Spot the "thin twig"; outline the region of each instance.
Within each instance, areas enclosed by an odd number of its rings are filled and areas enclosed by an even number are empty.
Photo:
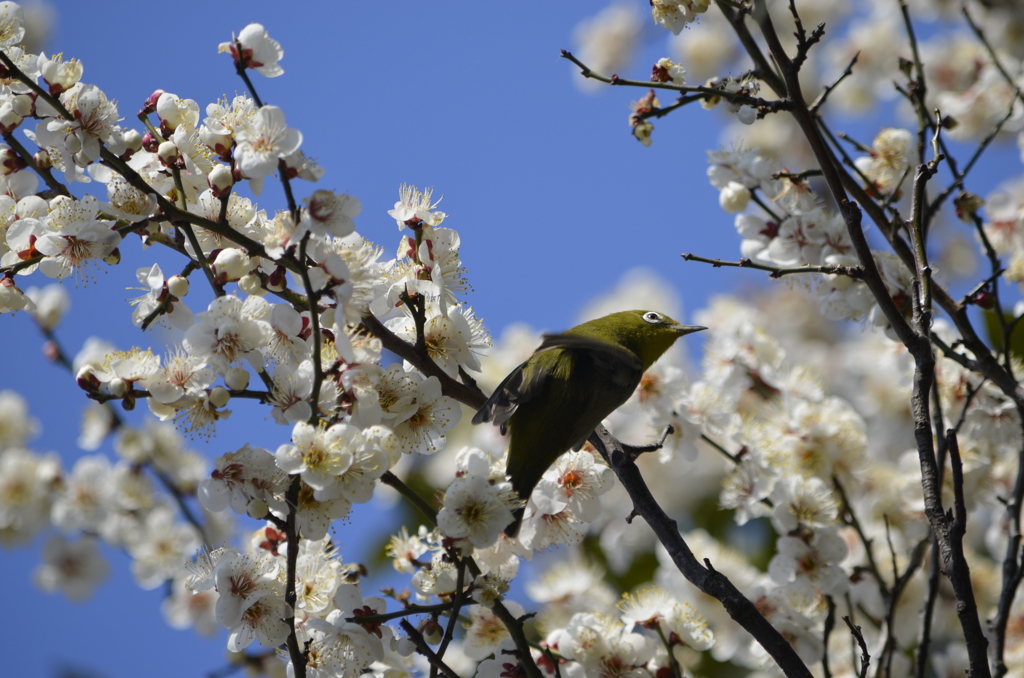
[[[788,109],[788,104],[781,100],[768,100],[720,88],[701,86],[676,85],[669,83],[633,80],[622,78],[616,75],[607,76],[594,71],[583,63],[570,52],[563,49],[560,56],[570,61],[580,68],[582,76],[615,86],[626,86],[653,89],[671,90],[685,94],[698,95],[693,100],[722,98],[737,104],[748,105],[769,112],[775,112]]]
[[[429,646],[421,633],[407,620],[403,619],[399,624],[416,647],[417,651],[427,659],[433,669],[437,669],[448,678],[461,678],[458,674],[447,665]]]
[[[746,258],[734,261],[706,258],[688,252],[681,255],[684,260],[710,264],[714,267],[730,267],[747,268],[769,272],[769,277],[775,279],[788,275],[817,273],[831,275],[839,275],[858,280],[863,279],[863,269],[859,266],[829,265],[811,265],[791,267],[779,267],[758,263]]]
[[[854,66],[858,61],[860,54],[859,50],[853,57],[847,66],[837,79],[827,86],[817,98],[809,107],[811,113],[816,114],[820,108],[824,105],[827,99],[831,94],[839,85],[844,79],[852,75]]]
[[[859,674],[859,678],[866,678],[870,663],[870,657],[865,640],[861,631],[861,627],[853,624],[847,615],[842,618],[847,625],[861,650],[861,665]]]

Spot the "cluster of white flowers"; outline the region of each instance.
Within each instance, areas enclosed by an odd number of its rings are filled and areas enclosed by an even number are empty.
[[[180,273],[168,275],[156,262],[135,271],[144,294],[131,302],[134,325],[171,324],[183,338],[163,353],[90,340],[70,363],[77,384],[92,401],[78,443],[91,452],[112,435],[119,460],[89,454],[65,470],[57,457],[28,449],[37,427],[17,393],[0,391],[0,544],[17,545],[54,526],[35,580],[44,589],[84,599],[107,574],[100,543],[126,551],[139,587],[168,587],[163,609],[169,625],[211,635],[226,628],[229,651],[296,643],[308,676],[408,676],[426,667],[422,644],[436,646],[447,666],[483,677],[520,675],[527,651],[546,676],[657,678],[692,674],[706,657],[774,676],[775,665],[716,601],[686,582],[648,529],[631,524],[630,502],[606,463],[589,446],[560,456],[524,502],[505,476],[505,440],[491,427],[472,429],[447,385],[492,387],[536,346],[536,334],[519,327],[496,343],[465,300],[470,288],[459,241],[432,190],[403,185],[391,211],[400,233],[394,259],[355,231],[363,205],[353,196],[319,189],[273,216],[233,190],[244,180],[258,197],[268,176],[316,181],[324,172],[301,151],[302,134],[286,125],[284,111],[245,94],[207,105],[158,89],[143,105],[145,133],[122,126],[116,104],[94,85],[83,83],[81,61],[25,53],[19,6],[0,2],[0,48],[15,67],[0,83],[0,126],[5,135],[21,129],[39,150],[0,146],[0,312],[28,312],[48,335],[57,330],[69,304],[61,286],[19,288],[31,275],[88,280],[99,265],[117,266],[125,237],[136,234],[145,246],[167,246],[188,260]],[[691,370],[677,346],[644,375],[633,397],[605,422],[624,441],[664,439],[655,453],[640,457],[653,492],[683,525],[689,548],[730,579],[811,666],[828,653],[832,675],[857,675],[848,640],[828,631],[838,613],[861,619],[869,646],[887,649],[893,670],[908,674],[917,634],[907,630],[926,597],[926,572],[913,565],[930,540],[908,407],[912,366],[863,281],[842,272],[859,264],[843,218],[771,152],[738,149],[710,152],[709,178],[742,238],[741,256],[763,266],[808,269],[793,276],[807,286],[760,299],[714,299],[695,319],[707,328],[702,371]],[[1001,554],[1013,538],[1000,502],[1014,491],[1022,423],[1014,402],[970,368],[975,358],[941,319],[932,329],[955,353],[937,360],[935,397],[945,422],[956,422],[963,465],[962,495],[973,526],[968,555]],[[386,550],[410,590],[364,597],[360,565],[344,563],[331,531],[385,484],[411,495],[398,475],[410,470],[444,492],[413,503],[437,525],[396,531]],[[957,121],[956,134],[979,137],[1005,118],[1006,131],[1021,127],[1013,92],[986,51],[961,39],[924,44],[935,104]],[[1003,276],[1024,286],[1024,190],[1018,180],[987,198],[960,197],[961,216],[980,219],[986,245],[1009,262]],[[872,10],[876,30],[854,27],[832,57],[840,64],[861,48],[864,61],[832,100],[869,105],[879,77],[897,67],[894,14]],[[898,205],[917,157],[914,133],[887,127],[852,164],[868,195]],[[210,462],[185,447],[180,432],[212,438],[218,422],[247,400],[266,404],[283,437],[265,448],[249,443]],[[220,47],[240,67],[277,77],[284,50],[256,23]],[[561,558],[526,589],[537,606],[537,647],[527,648],[516,636],[527,611],[508,597],[523,561],[557,548]],[[585,41],[608,44],[606,67],[619,63],[641,31],[629,10],[617,7],[588,26]],[[935,591],[932,641],[951,666],[962,660],[955,599]],[[758,111],[724,94],[758,95],[760,83],[749,74],[707,79],[738,122],[756,127]],[[900,258],[879,249],[874,259],[897,309],[908,310],[915,280]],[[707,1],[653,0],[653,19],[675,34],[710,8]],[[972,559],[979,608],[989,616],[999,603],[995,557]],[[104,185],[104,197],[43,193],[31,168],[62,171],[65,182]],[[588,554],[596,548],[620,581],[659,560],[651,582],[619,597]],[[616,291],[615,304],[647,307],[667,285],[659,281]],[[634,135],[650,144],[649,113],[660,105],[652,92],[633,107]],[[656,63],[651,79],[683,88],[688,68],[665,57]],[[1012,608],[1007,656],[1024,654],[1024,602]],[[133,428],[113,413],[115,401],[130,411],[141,397],[157,421]],[[201,274],[215,293],[204,309],[186,301]],[[712,73],[732,52],[710,50],[690,74]],[[729,528],[697,529],[712,508],[728,510]],[[844,338],[835,320],[862,320],[863,332]],[[384,345],[406,343],[403,361],[386,363]],[[234,515],[261,522],[240,541]],[[815,3],[805,20],[843,10]],[[520,509],[524,519],[515,538],[503,533]],[[942,501],[952,504],[953,480],[945,475]],[[281,653],[293,675],[299,654]],[[886,601],[904,572],[899,601]],[[747,562],[760,549],[762,568]]]
[[[824,204],[806,179],[786,174],[781,164],[755,150],[736,149],[731,151],[710,151],[708,174],[711,184],[720,191],[720,204],[726,212],[736,213],[735,226],[742,239],[741,250],[743,257],[761,264],[785,268],[809,266],[856,267],[859,263],[842,215]],[[886,327],[887,321],[864,283],[841,273],[820,275],[798,274],[803,281],[814,285],[823,314],[832,319],[859,320],[867,318],[877,326]],[[872,190],[885,197],[896,194],[910,164],[908,150],[911,134],[905,130],[885,130],[877,137],[872,154],[856,163]],[[912,278],[903,262],[886,251],[874,252],[877,267],[897,307],[904,311],[909,308]]]
[[[1023,24],[1015,13],[989,3],[971,3],[969,8],[1013,82],[1009,82],[985,47],[961,31],[925,31],[918,47],[928,86],[927,110],[939,109],[947,119],[948,133],[956,139],[981,139],[1001,120],[1004,135],[1015,134],[1024,150],[1024,107],[1015,95],[1023,74],[1017,32]],[[824,21],[830,40],[823,44],[823,58],[806,62],[800,76],[805,94],[819,91],[839,78],[856,58],[855,65],[829,97],[839,108],[856,113],[866,111],[897,96],[892,83],[900,78],[900,63],[910,64],[913,58],[899,6],[889,2],[850,3],[845,0],[805,0],[797,7],[806,31]],[[650,0],[653,23],[671,32],[670,51],[694,80],[705,80],[710,87],[739,82],[745,78],[726,78],[724,74],[751,67],[740,56],[732,26],[704,0]],[[615,3],[577,27],[578,58],[596,73],[611,76],[641,50],[636,16]],[[936,0],[922,0],[912,5],[914,20],[946,29],[957,18],[959,4]],[[793,149],[786,146],[790,128],[768,130],[779,123],[765,122],[762,131],[736,129],[734,134],[789,155]],[[767,9],[782,42],[791,55],[795,47],[795,26],[788,4],[767,3]],[[733,105],[722,108],[745,126],[754,122],[756,110],[749,106]],[[665,62],[674,63],[665,57],[654,64],[655,80],[683,85],[682,78],[665,78]],[[649,122],[636,136],[645,145],[651,145]],[[593,79],[579,78],[577,83],[591,90],[598,89]]]
[[[144,468],[151,468],[184,493],[194,492],[208,468],[205,458],[184,447],[182,438],[171,425],[151,423],[143,428],[121,427],[114,444],[121,458],[114,464],[104,455],[84,455],[69,469],[64,469],[57,455],[34,453],[27,445],[38,429],[22,398],[12,391],[0,392],[0,538],[6,546],[28,542],[50,524],[60,533],[50,537],[43,554],[43,561],[36,573],[36,581],[45,591],[60,592],[77,601],[89,596],[110,570],[98,547],[100,541],[127,552],[132,560],[131,570],[140,588],[154,589],[179,575],[183,563],[190,559],[204,538],[197,523],[187,523],[179,517],[170,497],[157,491]],[[206,522],[206,538],[221,539],[231,525]]]

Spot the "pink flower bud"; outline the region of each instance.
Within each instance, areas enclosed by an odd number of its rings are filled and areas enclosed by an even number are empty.
[[[160,96],[164,94],[164,90],[160,89],[157,89],[147,98],[142,109],[141,108],[140,114],[150,114],[156,111],[156,107]]]
[[[14,150],[0,145],[0,175],[5,176],[26,168],[27,164]]]
[[[147,151],[153,153],[157,152],[159,145],[156,137],[151,132],[147,132],[143,137],[143,148]]]
[[[100,385],[99,379],[97,378],[91,365],[86,365],[81,368],[76,376],[76,381],[79,387],[88,392],[94,392],[98,390]]]

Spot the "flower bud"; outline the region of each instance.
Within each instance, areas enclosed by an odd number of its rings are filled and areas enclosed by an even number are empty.
[[[13,149],[0,144],[0,176],[6,176],[26,168],[27,164],[22,159]]]
[[[248,386],[250,378],[249,372],[245,369],[240,367],[232,367],[227,370],[224,375],[225,382],[230,389],[234,391],[239,391],[243,390]]]
[[[166,166],[170,167],[174,166],[178,159],[179,155],[177,146],[172,141],[165,141],[160,143],[157,150],[157,154],[160,159]]]
[[[973,223],[979,209],[983,207],[985,203],[984,199],[977,195],[963,190],[954,200],[955,210],[958,217],[962,222],[969,224]]]
[[[41,149],[34,154],[33,159],[36,165],[41,169],[48,169],[52,168],[52,162],[48,153],[45,149]]]
[[[84,365],[79,371],[76,376],[76,381],[79,387],[88,392],[94,392],[99,389],[100,383],[95,374],[94,368],[90,365]]]
[[[155,135],[151,132],[147,131],[145,135],[143,135],[143,148],[147,151],[153,153],[157,153],[160,143]]]
[[[731,214],[745,210],[752,196],[750,190],[744,185],[734,181],[730,181],[720,193],[719,202],[722,209]]]
[[[130,129],[125,131],[123,136],[126,147],[131,153],[137,152],[143,148],[143,136],[136,130]]]
[[[232,136],[228,134],[220,134],[210,131],[208,127],[204,125],[199,132],[200,140],[221,157],[227,157],[234,144],[234,140]]]
[[[141,108],[140,114],[150,114],[156,111],[158,99],[164,94],[164,90],[160,89],[157,89],[147,98],[142,109]]]
[[[112,251],[103,258],[104,263],[111,265],[116,265],[120,263],[121,259],[121,254],[119,248],[115,247]]]
[[[79,153],[82,149],[82,143],[80,138],[74,134],[67,134],[64,139],[64,146],[71,154]]]
[[[431,645],[435,645],[441,642],[443,635],[443,630],[439,623],[433,619],[428,619],[422,624],[420,629],[425,641]]]
[[[654,124],[648,121],[641,121],[634,125],[632,131],[633,136],[645,147],[650,147],[652,144],[652,139],[651,135],[654,129]]]
[[[210,391],[209,397],[209,401],[215,408],[224,408],[230,400],[231,396],[229,391],[223,387],[217,386]]]
[[[167,288],[169,293],[173,296],[180,299],[186,297],[189,291],[189,283],[188,279],[180,275],[174,275],[169,278],[167,282]]]
[[[157,99],[155,110],[164,126],[168,129],[173,130],[185,123],[197,124],[199,120],[199,106],[194,100],[178,98],[175,94],[164,92]]]
[[[44,342],[42,351],[44,358],[50,362],[56,363],[60,361],[61,357],[61,352],[58,345],[53,340],[49,340]]]
[[[121,378],[116,377],[107,382],[107,389],[110,394],[116,398],[121,398],[128,391],[128,384]]]
[[[229,194],[234,183],[231,169],[227,165],[218,164],[213,167],[208,176],[208,183],[215,197],[222,198]]]
[[[48,85],[50,94],[56,96],[66,91],[79,82],[84,70],[81,62],[75,59],[65,62],[57,58],[39,61],[40,73]]]
[[[31,96],[24,93],[19,95],[14,95],[11,100],[12,108],[15,113],[23,118],[32,116],[35,111],[35,99]]]
[[[995,305],[995,295],[989,290],[983,289],[976,293],[973,298],[969,299],[969,303],[972,303],[984,309],[989,310],[993,309]]]
[[[243,251],[237,248],[225,248],[217,254],[212,267],[219,282],[226,282],[237,281],[251,270],[251,260]]]
[[[275,292],[280,292],[287,288],[287,277],[285,269],[279,266],[268,278],[266,286],[268,290]]]
[[[19,126],[24,118],[15,112],[10,102],[6,102],[0,106],[0,128],[5,133],[9,133]]]
[[[262,281],[259,275],[255,273],[247,273],[238,280],[239,289],[249,295],[258,296],[262,296],[266,295],[268,291],[263,286]]]
[[[269,511],[269,506],[263,499],[255,498],[250,500],[246,508],[247,514],[252,518],[259,520],[266,518]]]
[[[749,125],[753,124],[756,120],[757,112],[754,108],[748,105],[742,105],[737,112],[737,117],[742,124]]]

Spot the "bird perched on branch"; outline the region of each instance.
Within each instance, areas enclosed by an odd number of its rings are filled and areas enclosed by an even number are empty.
[[[683,325],[663,314],[653,311],[634,310],[615,313],[579,325],[559,334],[544,335],[542,343],[532,356],[509,374],[475,415],[472,424],[490,422],[511,434],[506,472],[520,499],[527,500],[544,473],[563,452],[580,449],[601,421],[628,399],[638,385],[644,372],[680,337],[707,328]],[[514,513],[514,522],[505,529],[506,535],[516,536],[525,510],[521,508]]]

